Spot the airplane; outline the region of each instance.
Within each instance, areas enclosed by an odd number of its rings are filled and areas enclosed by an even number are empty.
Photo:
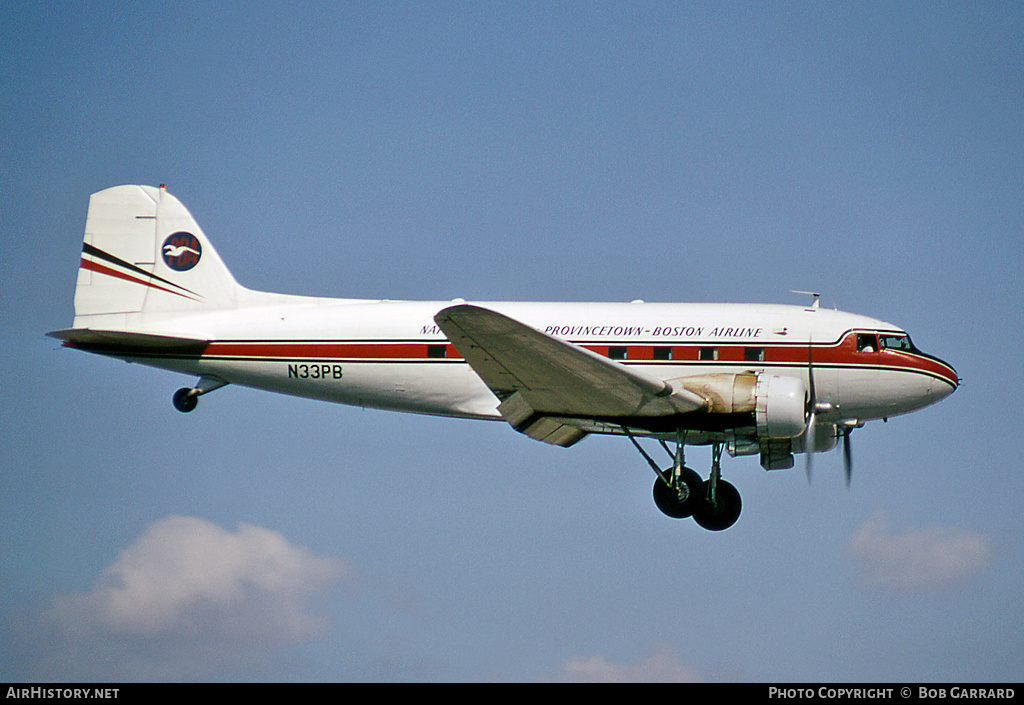
[[[820,307],[817,293],[809,305],[612,302],[582,303],[415,301],[321,298],[254,291],[238,284],[188,210],[163,186],[121,185],[97,192],[90,197],[75,294],[73,327],[48,333],[66,347],[195,376],[198,381],[173,393],[173,407],[182,412],[194,411],[200,397],[229,384],[363,407],[441,416],[504,421],[526,437],[568,448],[592,433],[627,437],[655,473],[653,495],[656,506],[670,518],[692,519],[707,531],[731,528],[742,512],[739,491],[721,476],[721,456],[758,455],[765,470],[792,469],[796,453],[805,453],[809,481],[813,454],[830,451],[842,441],[847,487],[852,473],[850,433],[870,421],[909,413],[940,401],[957,389],[960,379],[951,365],[916,348],[905,330],[874,318]],[[706,479],[685,464],[685,445],[711,446],[712,465]],[[668,455],[664,465],[653,459],[640,440],[659,442]]]

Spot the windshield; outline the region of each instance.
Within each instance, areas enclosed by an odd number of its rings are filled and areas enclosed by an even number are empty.
[[[916,350],[908,335],[879,335],[880,347],[884,349],[890,349],[901,350],[910,352]]]

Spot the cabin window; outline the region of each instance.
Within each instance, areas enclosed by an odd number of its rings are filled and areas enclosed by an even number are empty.
[[[610,346],[608,350],[608,354],[609,358],[614,359],[627,359],[628,348],[625,346]]]
[[[760,347],[746,347],[744,350],[744,360],[748,362],[760,362],[764,361],[764,348]]]
[[[859,352],[872,353],[878,351],[877,337],[873,334],[857,334],[857,351]]]
[[[657,346],[653,348],[652,357],[655,360],[673,360],[673,349],[670,347]]]
[[[446,357],[446,350],[447,346],[443,344],[427,345],[427,358],[442,358]]]
[[[699,360],[704,361],[713,361],[718,360],[718,347],[701,347],[699,350]]]

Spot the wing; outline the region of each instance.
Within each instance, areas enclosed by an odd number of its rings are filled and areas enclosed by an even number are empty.
[[[463,357],[501,401],[499,412],[513,427],[531,437],[553,444],[567,446],[581,439],[586,433],[572,423],[573,419],[621,419],[671,415],[693,411],[705,407],[705,398],[657,378],[542,332],[497,312],[471,305],[458,305],[441,310],[434,320]]]

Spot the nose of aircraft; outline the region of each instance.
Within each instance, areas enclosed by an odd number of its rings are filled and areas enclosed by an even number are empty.
[[[959,387],[960,379],[955,369],[948,363],[938,358],[933,357],[931,358],[938,366],[938,377],[934,378],[930,386],[930,402],[933,403],[940,401],[954,392]]]

